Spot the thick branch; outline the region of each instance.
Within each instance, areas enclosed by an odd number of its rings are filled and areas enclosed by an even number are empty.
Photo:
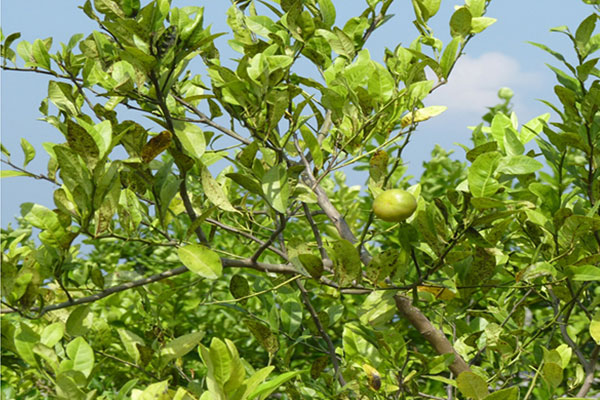
[[[419,332],[433,347],[438,354],[446,354],[450,353],[455,355],[454,362],[450,365],[450,369],[456,377],[462,372],[470,370],[469,367],[460,355],[456,351],[443,332],[433,326],[433,325],[422,313],[419,309],[412,305],[410,299],[404,296],[396,295],[395,299],[397,307],[400,312]]]

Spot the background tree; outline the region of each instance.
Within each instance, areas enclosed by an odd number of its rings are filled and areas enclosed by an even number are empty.
[[[413,0],[418,37],[410,44],[385,51],[382,64],[373,60],[366,46],[373,31],[389,20],[392,0],[367,0],[364,12],[337,26],[335,5],[329,0],[234,2],[226,17],[235,37],[228,44],[241,55],[229,66],[221,59],[200,7],[173,8],[168,1],[97,0],[81,8],[100,28],[87,36],[77,35],[52,53],[52,39],[17,42],[19,33],[2,36],[3,69],[52,75],[40,110],[44,119],[64,134],[65,142],[44,144],[50,156],[47,173],[34,173],[25,168],[36,152],[23,137],[24,166],[15,165],[3,146],[4,177],[27,176],[55,183],[54,210],[32,203],[23,204],[19,226],[2,231],[2,393],[7,397],[261,399],[273,395],[282,398],[549,398],[598,394],[600,385],[594,378],[599,351],[600,247],[600,74],[596,66],[600,35],[593,32],[600,12],[598,1],[587,0],[594,12],[575,29],[555,28],[574,44],[575,63],[541,44],[534,44],[557,58],[566,70],[556,68],[558,105],[548,103],[560,120],[550,123],[548,113],[520,126],[510,106],[511,90],[500,90],[501,105],[493,106],[473,132],[473,147],[464,146],[468,163],[452,161],[442,148],[435,148],[418,183],[409,187],[401,159],[420,123],[445,111],[443,106],[424,106],[425,97],[445,83],[468,42],[496,20],[485,16],[488,0],[471,0],[456,9],[449,22],[452,40],[444,45],[427,24],[439,10],[440,1]],[[373,217],[372,200],[387,188],[406,188],[417,200],[417,210],[408,220],[393,224]],[[364,190],[347,186],[342,168],[369,171]],[[187,68],[201,58],[206,79]],[[122,111],[128,109],[147,118],[124,119]]]

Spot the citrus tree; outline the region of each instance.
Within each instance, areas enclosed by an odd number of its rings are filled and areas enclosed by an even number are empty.
[[[466,0],[449,19],[450,40],[442,44],[428,24],[440,9],[440,0],[412,0],[417,37],[408,45],[393,43],[374,59],[368,49],[370,35],[393,16],[394,0],[366,0],[362,14],[340,22],[333,0],[235,1],[225,15],[233,35],[227,44],[239,54],[235,60],[222,59],[214,40],[221,36],[204,23],[202,7],[173,7],[168,0],[87,0],[80,9],[99,26],[95,32],[76,35],[56,49],[51,39],[22,41],[17,32],[2,36],[2,68],[9,73],[32,73],[48,75],[48,95],[40,104],[41,117],[64,135],[62,143],[44,143],[49,159],[47,171],[27,170],[36,149],[23,137],[24,164],[15,164],[2,146],[3,177],[24,176],[53,184],[54,210],[32,203],[23,203],[17,225],[2,229],[2,393],[5,398],[126,399],[327,399],[334,398],[417,399],[427,398],[518,399],[582,398],[600,394],[600,384],[595,376],[600,346],[600,175],[600,74],[596,66],[600,35],[593,33],[600,13],[598,0],[586,0],[592,13],[573,32],[566,27],[554,28],[574,44],[575,61],[541,44],[533,44],[556,57],[557,103],[546,102],[557,119],[545,114],[521,125],[511,109],[509,88],[499,91],[500,100],[474,129],[464,162],[449,159],[449,153],[436,146],[419,179],[411,181],[401,160],[420,124],[446,110],[444,105],[424,106],[426,97],[446,82],[469,41],[496,20],[485,15],[489,0]],[[354,168],[366,179],[364,187],[348,186],[344,172]]]

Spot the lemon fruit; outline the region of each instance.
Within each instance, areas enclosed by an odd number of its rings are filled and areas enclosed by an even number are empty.
[[[393,189],[389,190],[386,190],[376,197],[373,203],[373,210],[376,216],[384,221],[393,222],[399,222],[408,218],[413,214],[417,207],[417,203],[415,197],[408,192],[400,189]]]

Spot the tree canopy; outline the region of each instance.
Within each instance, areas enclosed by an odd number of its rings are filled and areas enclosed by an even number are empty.
[[[2,146],[2,178],[37,179],[36,183],[53,185],[53,210],[32,202],[22,204],[17,223],[2,229],[2,345],[1,390],[3,398],[248,400],[253,399],[522,399],[582,398],[599,395],[600,310],[600,72],[598,67],[600,1],[586,0],[591,12],[578,26],[552,28],[573,44],[574,55],[563,55],[538,42],[531,45],[556,57],[556,101],[544,100],[550,111],[521,125],[511,105],[512,91],[505,87],[473,130],[463,161],[451,160],[449,152],[436,145],[418,180],[407,176],[403,158],[420,126],[452,105],[424,105],[428,96],[451,79],[453,69],[471,40],[485,40],[484,30],[496,21],[485,14],[491,0],[467,0],[455,9],[448,23],[451,40],[443,43],[428,25],[442,7],[441,0],[412,0],[414,16],[392,16],[394,0],[365,0],[363,13],[340,22],[334,0],[234,0],[225,17],[233,35],[227,45],[239,55],[233,60],[222,59],[215,40],[225,33],[212,31],[201,6],[173,7],[168,0],[87,0],[80,8],[99,28],[91,33],[77,34],[57,48],[50,38],[27,42],[17,33],[1,34],[2,67],[5,72],[48,75],[48,91],[39,108],[41,118],[64,135],[61,143],[43,143],[50,160],[45,172],[27,169],[37,150],[22,137],[23,165],[11,161],[11,150]],[[413,21],[417,34],[409,45],[390,42],[382,56],[369,53],[369,36],[392,18]],[[363,187],[347,185],[345,173],[353,169],[366,178]],[[404,189],[402,197],[381,197],[373,213],[373,200],[389,189]]]

